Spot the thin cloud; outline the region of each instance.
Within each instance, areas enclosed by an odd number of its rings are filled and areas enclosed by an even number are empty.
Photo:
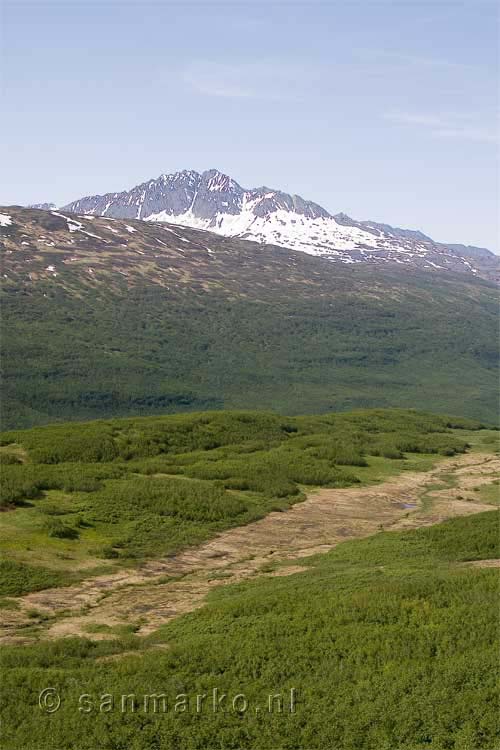
[[[450,70],[457,70],[474,69],[475,66],[465,62],[427,56],[381,52],[378,57],[391,61],[398,62],[404,65],[423,68]]]
[[[257,99],[271,101],[296,101],[303,97],[307,82],[315,77],[315,72],[295,65],[285,65],[271,61],[267,63],[242,63],[231,65],[220,63],[199,61],[191,64],[183,70],[182,78],[187,86],[196,92],[207,96],[234,99]]]
[[[471,115],[437,115],[425,113],[415,113],[393,112],[385,114],[383,118],[397,124],[422,128],[435,137],[465,140],[487,143],[496,143],[499,139],[498,129],[478,124]]]

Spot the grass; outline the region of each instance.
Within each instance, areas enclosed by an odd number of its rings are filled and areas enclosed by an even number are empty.
[[[496,430],[485,429],[480,432],[464,430],[461,434],[468,443],[472,452],[478,451],[482,453],[486,453],[494,455],[500,453],[500,433]]]
[[[6,512],[1,514],[0,539],[5,559],[14,565],[29,566],[30,576],[21,575],[17,584],[17,567],[5,569],[7,593],[71,582],[151,558],[171,555],[188,546],[201,543],[223,529],[251,522],[274,510],[285,510],[318,486],[339,487],[380,482],[402,471],[426,471],[442,456],[464,451],[470,435],[481,435],[480,423],[400,410],[375,410],[317,417],[286,418],[262,412],[218,412],[61,425],[4,433],[0,436],[4,451],[14,446],[25,462],[3,466],[2,502]]]
[[[487,503],[494,505],[500,505],[500,480],[497,479],[490,483],[481,485],[473,490],[478,493],[477,495],[478,499],[482,502]]]
[[[370,538],[341,544],[329,553],[300,561],[308,569],[289,577],[265,578],[220,587],[212,592],[205,607],[167,625],[145,639],[136,638],[130,629],[100,628],[106,640],[70,638],[23,647],[4,647],[2,657],[4,728],[4,749],[50,750],[54,748],[152,750],[159,748],[269,750],[342,748],[352,750],[493,750],[498,740],[497,688],[495,681],[498,644],[496,571],[466,567],[462,562],[498,557],[498,513],[489,512],[418,530],[380,533]],[[62,695],[61,709],[47,718],[37,709],[38,694],[49,684]],[[143,711],[143,695],[164,694],[167,709]],[[243,692],[250,708],[244,714],[232,709],[231,698]],[[285,710],[268,712],[268,696],[280,694]],[[213,690],[230,697],[216,713],[212,708]],[[189,711],[174,711],[179,694],[187,698]],[[289,712],[290,688],[298,694],[294,713]],[[197,695],[208,695],[202,711],[195,710]],[[80,695],[85,694],[86,711],[78,713]],[[129,696],[125,713],[121,709],[121,695]]]
[[[86,632],[93,634],[97,633],[101,634],[118,636],[122,636],[135,633],[139,629],[139,625],[133,624],[129,624],[112,626],[96,623],[91,623],[86,628]]]
[[[7,610],[17,610],[21,607],[19,607],[19,603],[14,599],[8,598],[1,598],[0,601],[0,609]]]
[[[442,457],[435,454],[427,454],[405,454],[404,460],[398,461],[380,457],[371,456],[367,457],[367,467],[356,467],[353,471],[354,475],[359,479],[362,485],[378,483],[385,481],[391,477],[404,472],[426,472],[431,470]]]
[[[46,569],[38,565],[32,566],[3,558],[0,562],[0,596],[17,596],[32,591],[62,585],[66,582],[66,578],[52,570]]]

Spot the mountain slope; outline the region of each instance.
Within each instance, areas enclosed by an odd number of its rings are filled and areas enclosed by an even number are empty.
[[[500,277],[500,260],[486,249],[479,253],[476,248],[436,243],[421,232],[396,228],[381,223],[356,221],[342,213],[332,216],[324,208],[303,198],[266,187],[245,190],[232,178],[214,169],[201,173],[192,170],[163,175],[126,191],[82,198],[67,205],[63,209],[73,213],[174,223],[212,231],[225,236],[231,236],[284,246],[344,263],[380,263],[394,262],[413,266],[470,273],[492,278]]]
[[[12,207],[1,209],[3,244],[2,340],[4,379],[2,408],[5,426],[25,426],[59,420],[212,408],[270,408],[286,413],[310,413],[370,406],[415,407],[494,420],[496,412],[497,360],[496,337],[498,321],[496,288],[490,283],[469,275],[389,266],[341,265],[292,250],[239,240],[189,228],[131,220],[67,216],[62,213]]]

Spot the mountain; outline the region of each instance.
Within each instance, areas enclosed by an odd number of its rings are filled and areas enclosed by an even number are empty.
[[[474,275],[395,264],[339,264],[286,248],[232,238],[177,225],[13,207],[0,208],[2,243],[2,356],[3,379],[2,420],[7,428],[58,421],[224,408],[268,408],[285,414],[316,413],[370,407],[417,408],[496,420],[498,303],[495,285]]]
[[[244,189],[232,178],[212,168],[200,174],[192,170],[179,172],[150,180],[128,191],[84,197],[69,204],[62,209],[79,214],[174,223],[211,231],[219,234],[283,246],[345,264],[364,263],[380,264],[389,262],[440,270],[449,270],[480,275],[486,278],[500,278],[500,259],[488,250],[477,253],[475,248],[437,243],[421,232],[368,221],[357,221],[342,213],[333,216],[316,203],[267,187]]]
[[[31,204],[26,207],[29,208],[45,210],[52,210],[57,208],[55,203],[36,203],[35,204]]]

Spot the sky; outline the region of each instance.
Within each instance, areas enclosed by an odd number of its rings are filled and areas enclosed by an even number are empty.
[[[84,0],[45,1],[3,0],[1,14],[1,54],[2,116],[0,204],[65,203],[85,195],[122,190],[159,175],[185,169],[220,169],[245,187],[270,186],[314,200],[332,213],[344,212],[359,220],[375,220],[403,227],[420,229],[436,240],[486,246],[498,253],[498,4],[487,0],[444,2],[425,0],[252,1]]]

